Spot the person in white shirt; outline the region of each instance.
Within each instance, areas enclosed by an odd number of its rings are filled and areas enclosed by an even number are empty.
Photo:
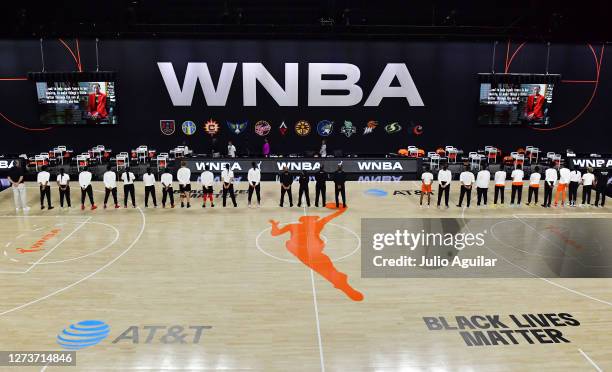
[[[445,201],[445,205],[448,209],[449,196],[449,192],[452,179],[452,173],[448,168],[447,164],[442,165],[442,170],[439,170],[437,175],[438,181],[438,192],[437,207],[439,208],[441,203],[442,195],[444,193]]]
[[[228,141],[227,151],[228,157],[233,158],[237,157],[236,156],[236,148],[233,144],[232,141]]]
[[[64,168],[60,168],[59,173],[56,179],[59,190],[60,202],[60,207],[64,209],[64,200],[65,198],[69,209],[71,206],[70,189],[69,182],[70,178],[68,174],[65,173]]]
[[[249,184],[248,195],[248,206],[251,207],[251,201],[254,190],[257,198],[257,206],[260,207],[260,188],[261,172],[256,163],[252,161],[252,168],[248,172],[247,179]]]
[[[557,187],[557,191],[556,192],[554,204],[556,208],[558,204],[559,197],[561,194],[561,206],[563,207],[565,203],[566,191],[568,187],[570,180],[570,170],[564,167],[559,170],[559,183]]]
[[[214,207],[213,196],[213,190],[214,176],[212,172],[211,173],[212,166],[209,165],[209,169],[205,170],[201,175],[200,179],[203,190],[203,202],[202,207],[205,208],[206,206],[206,200],[209,199],[212,207]]]
[[[557,170],[553,167],[549,167],[545,172],[544,189],[544,201],[542,207],[548,208],[551,206],[553,189],[556,182],[558,178]]]
[[[174,204],[173,187],[172,185],[173,181],[173,177],[171,173],[170,174],[167,170],[161,175],[160,180],[162,187],[162,207],[165,208],[167,198],[169,197],[170,201],[171,208],[174,208]]]
[[[40,192],[40,198],[41,210],[45,209],[44,202],[46,196],[48,209],[50,210],[54,208],[51,204],[51,198],[50,200],[51,195],[49,183],[50,178],[50,174],[47,170],[47,166],[44,166],[41,172],[38,173],[37,178],[37,183],[39,184]]]
[[[92,176],[91,172],[89,172],[88,168],[84,168],[79,174],[79,184],[81,188],[81,209],[84,210],[85,208],[85,199],[87,194],[91,205],[91,210],[98,209],[94,202],[93,194],[93,190],[91,184]]]
[[[475,180],[474,174],[470,170],[468,165],[466,165],[465,170],[461,173],[459,178],[461,186],[459,202],[457,207],[462,207],[462,203],[465,196],[467,196],[467,208],[470,208],[471,196],[472,185]]]
[[[156,194],[155,185],[156,181],[155,176],[152,172],[151,168],[149,166],[143,176],[143,181],[145,188],[145,208],[148,208],[148,204],[149,196],[151,196],[153,202],[154,208],[157,208]]]
[[[185,200],[188,208],[190,208],[191,187],[190,180],[191,176],[191,172],[189,168],[187,168],[185,161],[181,161],[181,166],[177,172],[177,180],[179,184],[180,197],[181,203],[181,208],[185,208]]]
[[[570,172],[569,193],[569,203],[570,207],[575,207],[577,198],[578,190],[580,183],[582,179],[582,176],[580,171],[576,169],[572,169]]]
[[[540,168],[536,165],[533,171],[530,176],[529,183],[528,196],[528,200],[527,205],[529,206],[531,202],[532,198],[532,194],[534,197],[534,205],[538,203],[539,185],[541,179]]]
[[[225,169],[222,171],[221,176],[223,187],[222,195],[223,207],[226,207],[226,197],[229,192],[234,207],[237,207],[235,196],[233,182],[234,184],[234,173],[230,168],[229,164],[225,164]]]
[[[31,209],[27,205],[27,190],[25,184],[25,178],[24,169],[22,168],[20,160],[15,160],[12,167],[9,168],[8,176],[7,178],[11,185],[16,210],[18,211],[22,208],[25,213]]]
[[[321,146],[319,152],[320,157],[326,157],[327,155],[327,149],[326,140],[323,139],[321,143]]]
[[[583,192],[582,193],[582,200],[581,207],[586,205],[590,206],[591,202],[591,192],[595,177],[593,173],[593,168],[589,167],[584,175],[582,175]]]
[[[477,206],[481,206],[481,198],[484,203],[484,207],[487,205],[488,187],[490,182],[491,176],[490,171],[485,167],[477,173],[476,179],[477,197]]]
[[[427,194],[427,205],[429,209],[431,199],[432,187],[432,185],[434,177],[432,173],[428,171],[427,171],[422,174],[421,178],[422,182],[421,186],[420,205],[421,208],[423,204],[423,196]]]
[[[507,174],[505,170],[501,169],[494,174],[494,188],[494,204],[497,205],[498,197],[499,195],[500,204],[504,204],[505,185]]]
[[[511,205],[515,205],[515,198],[517,202],[516,205],[521,205],[523,185],[524,173],[520,165],[517,165],[517,168],[514,169],[511,174],[512,183],[511,200]]]
[[[131,200],[133,208],[136,208],[135,195],[135,190],[134,185],[135,177],[134,173],[130,171],[129,167],[126,167],[124,173],[120,176],[123,182],[124,198],[124,208],[128,208],[127,207],[128,196],[131,196]]]
[[[105,187],[104,208],[105,210],[107,207],[108,197],[112,194],[113,199],[115,208],[119,208],[117,197],[117,175],[112,169],[111,165],[107,165],[106,171],[103,175],[103,182]]]

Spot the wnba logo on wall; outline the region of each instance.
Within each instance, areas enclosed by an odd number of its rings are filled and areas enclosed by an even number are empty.
[[[260,120],[262,121],[258,121],[255,125],[255,133],[260,136],[267,136],[271,129],[271,125],[266,121],[264,120]]]
[[[398,122],[394,122],[385,126],[385,131],[389,134],[393,134],[401,131],[402,127],[401,126]]]
[[[160,120],[160,129],[163,135],[171,135],[175,133],[175,121],[173,120]]]
[[[186,121],[182,123],[182,128],[181,128],[184,134],[189,135],[193,135],[196,131],[196,126],[194,122],[192,121]]]
[[[219,131],[219,124],[215,121],[213,119],[209,119],[204,125],[204,129],[208,134],[212,136],[216,135]]]
[[[232,133],[237,135],[242,133],[246,129],[248,125],[248,121],[241,123],[235,123],[228,121],[227,120],[227,125],[229,129]]]
[[[357,130],[355,126],[353,125],[351,121],[344,121],[344,125],[342,126],[340,130],[342,134],[343,134],[348,138],[354,134],[355,134]]]
[[[332,133],[333,129],[333,121],[325,120],[321,120],[317,125],[317,133],[321,136],[328,136]]]
[[[299,120],[295,125],[295,129],[296,133],[300,136],[306,136],[310,133],[311,129],[310,125],[307,121],[303,120]]]
[[[378,126],[378,122],[373,120],[369,120],[364,130],[363,135],[367,135],[372,133],[377,127]]]

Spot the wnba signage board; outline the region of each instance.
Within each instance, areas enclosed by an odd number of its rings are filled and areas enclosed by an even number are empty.
[[[370,174],[396,173],[411,174],[416,174],[419,165],[417,159],[406,159],[342,158],[278,158],[242,159],[231,160],[227,159],[219,160],[207,158],[185,158],[186,164],[193,173],[201,173],[206,169],[210,169],[214,172],[219,172],[229,164],[231,170],[235,173],[246,173],[252,166],[253,161],[257,164],[261,170],[262,174],[276,174],[282,171],[286,167],[291,172],[299,172],[303,171],[312,172],[318,171],[322,164],[326,172],[333,172],[337,170],[339,164],[342,164],[343,170],[347,173]]]
[[[207,63],[203,62],[191,62],[187,64],[184,81],[181,87],[172,63],[168,62],[157,62],[158,66],[173,106],[191,106],[196,86],[199,81],[207,106],[226,106],[228,97],[238,64],[223,62],[217,83],[213,81]],[[308,63],[308,97],[307,106],[353,106],[359,104],[365,94],[358,84],[361,74],[359,67],[349,63]],[[244,106],[257,106],[257,82],[261,85],[279,106],[298,106],[299,63],[284,63],[284,89],[262,63],[242,63],[242,89]],[[425,106],[405,63],[387,63],[363,106],[378,106],[385,97],[403,97],[412,106]],[[323,94],[330,91],[341,92],[347,94]],[[396,79],[400,86],[391,86]],[[332,79],[331,76],[343,76],[339,79]]]
[[[603,169],[612,170],[612,157],[592,158],[594,157],[586,158],[579,158],[581,157],[575,158],[569,157],[568,159],[571,165],[577,168],[586,168],[590,167],[596,169]]]

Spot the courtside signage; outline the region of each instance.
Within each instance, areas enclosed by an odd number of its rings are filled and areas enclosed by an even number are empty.
[[[247,172],[251,167],[251,162],[254,161],[259,164],[262,173],[278,173],[286,167],[292,172],[307,171],[318,171],[322,164],[327,172],[333,172],[337,169],[338,165],[342,164],[343,170],[348,173],[416,173],[418,164],[416,159],[383,160],[377,159],[332,159],[320,160],[320,158],[302,158],[294,160],[279,158],[277,159],[265,158],[253,159],[230,161],[220,161],[208,160],[186,159],[187,167],[193,171],[199,173],[210,167],[214,171],[220,171],[224,169],[226,164],[229,165],[231,170],[235,172]]]

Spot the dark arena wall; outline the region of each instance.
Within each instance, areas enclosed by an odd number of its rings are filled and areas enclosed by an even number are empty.
[[[612,111],[608,60],[601,44],[551,44],[548,73],[561,74],[561,83],[556,85],[551,110],[551,126],[545,130],[531,128],[485,127],[477,125],[479,90],[477,73],[494,71],[518,73],[546,73],[547,47],[545,43],[499,42],[493,62],[493,42],[348,41],[256,40],[99,40],[99,70],[117,72],[117,102],[118,124],[92,127],[86,125],[46,127],[39,122],[34,82],[23,79],[29,72],[42,71],[39,40],[0,41],[0,145],[3,153],[46,151],[55,145],[64,145],[81,152],[97,144],[104,144],[118,153],[145,144],[164,152],[178,145],[187,144],[197,153],[209,153],[212,139],[203,129],[203,124],[211,118],[219,123],[218,144],[223,147],[230,138],[236,145],[240,154],[260,155],[263,138],[254,132],[255,123],[263,119],[273,126],[268,136],[274,153],[283,154],[317,151],[322,138],[315,127],[320,120],[334,121],[333,133],[327,138],[329,154],[340,149],[346,154],[384,154],[412,144],[430,151],[440,146],[453,145],[467,151],[474,151],[487,145],[497,146],[504,152],[528,145],[534,145],[546,151],[610,152],[609,118]],[[190,106],[174,106],[159,69],[158,62],[170,62],[182,89],[188,62],[206,62],[216,88],[223,63],[237,63],[226,103],[221,106],[208,106],[199,81]],[[360,74],[357,84],[364,94],[360,101],[349,106],[309,106],[309,63],[342,63],[356,65]],[[297,63],[298,75],[297,105],[280,106],[261,84],[257,82],[255,106],[245,105],[243,82],[244,63],[261,63],[282,88],[286,88],[285,63]],[[76,71],[79,58],[83,71],[94,71],[96,67],[95,40],[80,40],[77,52],[75,40],[65,40],[66,46],[56,38],[43,41],[45,71]],[[387,64],[405,64],[423,106],[402,97],[386,97],[377,105],[365,105]],[[313,126],[309,136],[297,136],[294,127],[298,120],[306,120]],[[160,120],[175,120],[176,130],[171,136],[160,132]],[[231,134],[226,121],[249,123],[242,135]],[[339,132],[345,121],[351,121],[357,128],[357,133],[349,137]],[[181,131],[181,123],[188,120],[195,122],[197,132],[188,136]],[[363,135],[367,122],[373,120],[380,124],[371,134]],[[394,121],[403,129],[390,135],[383,128]],[[289,129],[283,137],[278,129],[283,120]],[[347,95],[348,91],[326,91],[322,94]],[[324,79],[346,79],[341,73]],[[402,84],[395,78],[390,86]]]

